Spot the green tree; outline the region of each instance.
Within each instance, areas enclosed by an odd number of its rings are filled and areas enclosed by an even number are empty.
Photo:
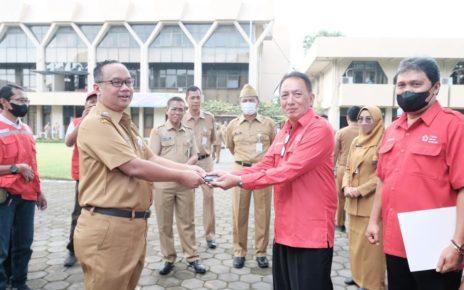
[[[336,31],[333,32],[324,30],[321,30],[315,34],[312,34],[306,35],[303,41],[303,47],[305,50],[306,53],[310,48],[318,36],[319,37],[341,37],[345,35],[342,32]]]

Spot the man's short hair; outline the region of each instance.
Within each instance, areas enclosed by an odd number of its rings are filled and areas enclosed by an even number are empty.
[[[424,72],[433,85],[440,80],[440,74],[439,67],[435,59],[428,57],[413,57],[404,59],[400,62],[399,66],[393,80],[396,85],[398,75],[411,70]]]
[[[95,67],[93,71],[94,82],[97,83],[102,82],[103,80],[103,75],[102,70],[104,66],[111,64],[120,64],[122,63],[116,60],[106,60],[102,62],[97,62]]]
[[[0,88],[0,98],[2,98],[8,101],[10,101],[11,97],[15,94],[13,90],[19,90],[24,91],[24,88],[15,84],[6,84]],[[3,107],[0,103],[0,108],[3,109]]]
[[[361,107],[357,106],[351,106],[347,111],[347,116],[349,120],[353,122],[357,121],[358,116],[361,109]]]
[[[185,102],[181,97],[175,96],[173,97],[171,97],[167,102],[167,108],[169,108],[171,104],[171,103],[176,101],[181,102],[185,104]]]
[[[284,81],[290,78],[296,78],[300,79],[304,82],[307,89],[310,94],[312,91],[312,84],[310,79],[306,74],[296,71],[292,71],[292,72],[285,74],[279,83],[279,94],[281,90],[281,87]]]
[[[194,92],[199,91],[201,94],[201,89],[198,87],[194,85],[191,85],[193,86],[188,87],[186,91],[186,98],[188,98],[189,94],[189,92]]]

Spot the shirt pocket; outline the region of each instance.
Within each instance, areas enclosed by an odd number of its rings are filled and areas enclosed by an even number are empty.
[[[0,140],[2,147],[3,158],[2,163],[5,164],[11,164],[15,163],[19,150],[17,142],[15,137],[13,136],[7,136],[9,137],[1,138]]]
[[[171,139],[167,140],[163,140],[159,143],[161,143],[161,156],[163,156],[166,154],[171,153],[174,149],[175,151],[175,141],[174,139]]]
[[[410,159],[408,163],[411,167],[410,168],[410,173],[435,179],[438,179],[446,175],[446,164],[441,154],[442,148],[442,144],[435,144],[423,142],[416,142],[412,143],[409,149],[411,153]]]

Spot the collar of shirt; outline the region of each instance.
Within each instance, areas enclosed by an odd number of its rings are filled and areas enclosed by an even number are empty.
[[[297,121],[294,128],[292,128],[293,130],[297,127],[300,126],[305,127],[315,115],[315,114],[312,108],[309,108],[307,112],[297,120]],[[289,132],[292,125],[288,119],[283,128],[285,131]]]
[[[186,120],[189,120],[194,118],[190,112],[191,111],[187,111],[185,116]],[[204,119],[205,117],[205,115],[203,111],[201,109],[200,111],[199,118],[200,118]]]
[[[171,130],[176,130],[176,128],[175,128],[170,120],[167,120],[166,123],[166,128],[168,131]],[[185,129],[183,125],[181,123],[181,125],[178,131],[185,131]]]
[[[438,114],[438,113],[442,111],[443,109],[437,100],[433,105],[429,108],[419,117],[425,125],[430,126],[430,125]],[[407,113],[403,113],[396,124],[395,123],[395,128],[401,127],[406,130],[408,129],[407,120]]]
[[[17,119],[17,122],[14,122],[5,117],[3,114],[0,114],[0,121],[16,128],[19,129],[22,127],[22,123],[20,118]]]
[[[256,120],[261,123],[263,122],[263,117],[260,115],[258,113],[252,121]],[[244,115],[242,114],[239,118],[239,124],[244,123],[242,122],[246,121],[246,119]]]
[[[130,116],[124,112],[117,112],[110,109],[100,102],[97,102],[96,106],[96,110],[97,114],[98,114],[105,117],[109,117],[112,122],[117,124],[118,122],[119,124],[121,120],[124,122],[128,122],[126,121],[130,120]]]

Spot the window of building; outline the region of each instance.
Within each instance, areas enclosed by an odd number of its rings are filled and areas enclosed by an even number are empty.
[[[97,35],[101,28],[101,25],[93,24],[87,24],[85,25],[79,25],[80,30],[81,30],[86,37],[88,41],[92,43]]]
[[[36,49],[34,45],[27,37],[20,27],[9,27],[4,36],[0,41],[0,85],[3,85],[7,83],[14,83],[24,87],[27,90],[34,90],[36,86],[35,79],[35,72],[33,72],[36,66],[35,62],[36,54]]]
[[[234,64],[217,64],[213,65],[209,64],[204,64],[203,69],[203,86],[208,89],[238,89],[248,82],[248,65]]]
[[[21,28],[17,27],[9,27],[6,32],[4,36],[0,41],[0,63],[35,63],[36,59],[36,49],[34,45],[28,38]]]
[[[130,34],[128,30],[123,26],[114,26],[109,29],[106,35],[100,43],[97,48],[97,61],[102,61],[110,59],[114,59],[118,60],[123,63],[136,63],[140,62],[140,49],[137,42],[135,40]]]
[[[154,24],[132,24],[131,27],[136,33],[138,37],[143,41],[141,42],[146,42],[148,38],[154,30],[155,26]]]
[[[81,116],[84,110],[84,106],[63,106],[63,117],[64,127],[66,128],[65,132],[66,131],[72,119],[77,118]]]
[[[139,125],[139,115],[140,117],[139,110],[141,108],[136,107],[138,108],[131,107],[130,110],[131,119],[134,124],[138,127]]]
[[[450,77],[453,79],[453,84],[460,85],[464,85],[464,62],[460,62],[454,67],[453,72]]]
[[[194,50],[193,45],[186,35],[178,25],[170,25],[164,27],[150,46],[148,54],[149,62],[154,63],[181,63],[194,62]]]
[[[202,59],[204,63],[248,63],[249,59],[249,48],[248,44],[237,30],[234,25],[222,25],[217,27],[217,28],[205,44],[202,51]]]
[[[144,137],[148,137],[149,136],[154,124],[154,109],[152,108],[144,108],[143,116],[144,128],[143,133],[144,131]]]
[[[48,31],[50,26],[48,25],[30,25],[29,27],[32,32],[36,38],[40,43],[43,41],[44,37]]]
[[[192,35],[196,42],[200,42],[206,34],[209,29],[211,26],[211,24],[185,24],[185,26],[189,31]]]
[[[188,64],[178,63],[169,64],[161,63],[152,64],[150,66],[150,89],[169,89],[186,88],[194,84],[194,71],[192,62]]]
[[[351,77],[354,84],[387,84],[387,78],[385,74],[377,61],[353,61],[342,76],[347,77]]]
[[[59,28],[54,36],[47,46],[45,52],[46,70],[40,73],[46,74],[46,85],[50,91],[82,91],[86,90],[87,80],[87,47],[76,33],[72,27],[66,26]]]
[[[140,49],[138,44],[129,32],[124,26],[114,26],[109,29],[106,35],[97,47],[97,61],[101,61],[113,59],[117,60],[126,65],[134,81],[134,89],[137,90],[140,88]]]

